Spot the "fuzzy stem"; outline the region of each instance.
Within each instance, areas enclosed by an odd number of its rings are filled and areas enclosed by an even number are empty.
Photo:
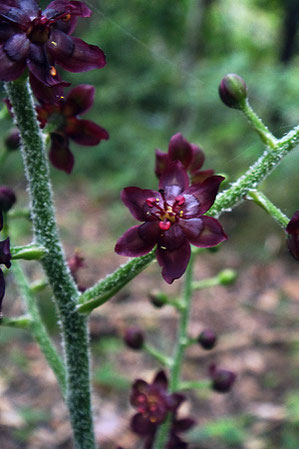
[[[265,179],[280,162],[299,142],[299,127],[297,127],[277,142],[275,148],[271,149],[266,149],[263,155],[248,169],[246,173],[242,176],[228,189],[222,192],[218,195],[214,204],[208,213],[209,216],[218,217],[224,212],[230,212],[231,209],[243,201],[250,190],[256,189],[260,182]]]
[[[42,135],[39,128],[29,84],[21,80],[4,84],[13,108],[13,113],[21,135],[22,155],[31,198],[31,214],[36,242],[46,248],[48,252],[42,260],[43,266],[53,290],[55,301],[60,317],[67,374],[67,403],[70,414],[76,449],[95,449],[95,444],[91,409],[88,336],[86,319],[75,310],[79,294],[66,263],[56,227],[55,215],[49,176],[49,170]]]
[[[155,249],[151,251],[151,252],[144,256],[132,259],[129,262],[122,266],[82,294],[79,299],[80,304],[76,308],[78,312],[86,314],[91,312],[94,308],[98,307],[108,301],[113,296],[131,280],[144,270],[155,258]]]
[[[262,192],[258,191],[251,191],[247,193],[250,200],[251,199],[259,206],[266,211],[269,215],[273,217],[278,224],[284,229],[286,228],[290,220],[285,214],[266,197]]]
[[[16,282],[21,292],[29,317],[29,328],[31,331],[32,335],[36,341],[45,357],[49,365],[52,369],[58,381],[63,397],[66,395],[66,374],[63,362],[57,352],[51,341],[43,323],[38,309],[34,295],[33,295],[28,282],[18,262],[14,262],[12,266],[12,270],[14,274]]]
[[[256,132],[258,133],[261,139],[264,143],[265,144],[274,149],[277,143],[277,140],[272,134],[269,130],[264,124],[262,120],[258,116],[251,107],[248,101],[248,99],[246,99],[246,101],[242,104],[242,108],[241,108],[243,112],[251,124]]]

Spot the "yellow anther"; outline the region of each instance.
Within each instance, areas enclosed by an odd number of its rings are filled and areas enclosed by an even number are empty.
[[[52,66],[50,70],[50,73],[53,77],[57,75],[57,72],[54,66]]]
[[[161,249],[165,250],[168,249],[164,246],[160,246]]]
[[[181,217],[183,217],[183,210],[180,210],[179,215]]]
[[[57,43],[55,41],[51,41],[51,45],[52,44],[55,46],[57,46]]]

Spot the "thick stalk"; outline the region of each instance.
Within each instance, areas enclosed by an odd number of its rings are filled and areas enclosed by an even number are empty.
[[[256,190],[257,191],[251,191],[248,193],[248,197],[252,199],[259,206],[266,211],[269,215],[273,217],[276,222],[284,229],[286,228],[290,220],[280,209],[276,206],[261,192]]]
[[[42,137],[36,117],[32,96],[28,83],[21,80],[4,84],[13,108],[13,114],[21,135],[22,155],[29,188],[31,203],[31,214],[36,242],[46,248],[48,252],[41,261],[53,290],[55,301],[60,317],[64,351],[67,373],[67,403],[70,414],[76,449],[95,449],[91,407],[88,340],[86,319],[74,310],[78,300],[78,291],[66,263],[56,227],[55,215],[49,176],[49,170]]]

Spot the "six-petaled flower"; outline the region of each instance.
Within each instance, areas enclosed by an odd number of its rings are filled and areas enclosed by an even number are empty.
[[[41,127],[44,127],[48,122],[54,127],[54,131],[50,133],[51,140],[51,144],[49,156],[50,160],[55,167],[68,173],[71,173],[74,163],[74,157],[69,148],[69,138],[73,140],[78,144],[92,146],[99,144],[101,140],[110,138],[108,132],[103,128],[91,121],[78,118],[78,115],[83,114],[91,107],[94,101],[95,87],[87,84],[83,84],[76,87],[70,91],[65,99],[61,99],[57,104],[44,104],[36,108]]]
[[[167,168],[170,162],[175,161],[180,161],[183,165],[185,169],[189,172],[192,184],[202,182],[207,178],[214,174],[214,170],[210,169],[206,170],[201,170],[205,160],[204,152],[197,145],[190,143],[183,137],[181,133],[177,133],[171,137],[169,144],[168,153],[163,152],[157,149],[156,153],[155,172],[159,179]]]
[[[191,253],[190,244],[200,247],[212,247],[227,239],[220,223],[214,218],[204,215],[211,207],[215,199],[220,184],[224,178],[220,176],[211,176],[203,182],[189,186],[189,181],[186,171],[181,162],[171,162],[160,177],[159,186],[159,191],[130,187],[123,189],[121,196],[122,200],[136,219],[145,222],[141,225],[137,225],[126,231],[116,244],[115,250],[118,254],[131,257],[142,256],[150,251],[157,245],[156,255],[159,264],[162,268],[162,275],[166,282],[171,283],[182,276],[186,269]]]
[[[73,72],[80,72],[103,67],[106,65],[104,52],[96,46],[88,44],[82,40],[71,35],[75,28],[78,17],[91,17],[91,11],[82,1],[54,0],[42,11],[35,0],[9,0],[0,4],[0,80],[5,81],[13,81],[20,77],[26,68],[29,68],[31,87],[40,97],[42,92],[41,85],[53,88],[53,100],[60,97],[62,91],[61,87],[69,84],[62,81],[56,69],[55,64],[60,65],[63,69]]]

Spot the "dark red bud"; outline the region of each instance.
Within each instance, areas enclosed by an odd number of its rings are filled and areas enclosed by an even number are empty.
[[[142,332],[139,328],[135,327],[134,327],[127,329],[124,336],[124,341],[128,347],[134,350],[141,350],[144,342],[144,337]]]
[[[202,331],[198,337],[198,342],[202,347],[203,349],[210,350],[214,347],[217,341],[217,337],[214,331],[210,329],[206,329]]]
[[[209,368],[211,379],[212,377],[212,389],[217,392],[222,393],[226,393],[230,391],[236,379],[236,375],[234,372],[216,367],[213,363]]]
[[[244,103],[247,97],[247,86],[244,80],[239,76],[235,74],[227,74],[221,81],[219,88],[219,94],[222,101],[227,107],[238,109],[242,109]]]
[[[5,212],[7,212],[13,205],[16,201],[16,196],[12,189],[6,186],[1,186],[0,189],[0,211]]]
[[[150,301],[154,307],[158,308],[162,308],[167,302],[168,298],[166,294],[162,292],[155,290],[151,292],[150,291],[149,297]]]
[[[17,128],[13,128],[10,132],[5,139],[5,144],[8,151],[13,151],[18,149],[20,145],[20,137],[19,132]]]

